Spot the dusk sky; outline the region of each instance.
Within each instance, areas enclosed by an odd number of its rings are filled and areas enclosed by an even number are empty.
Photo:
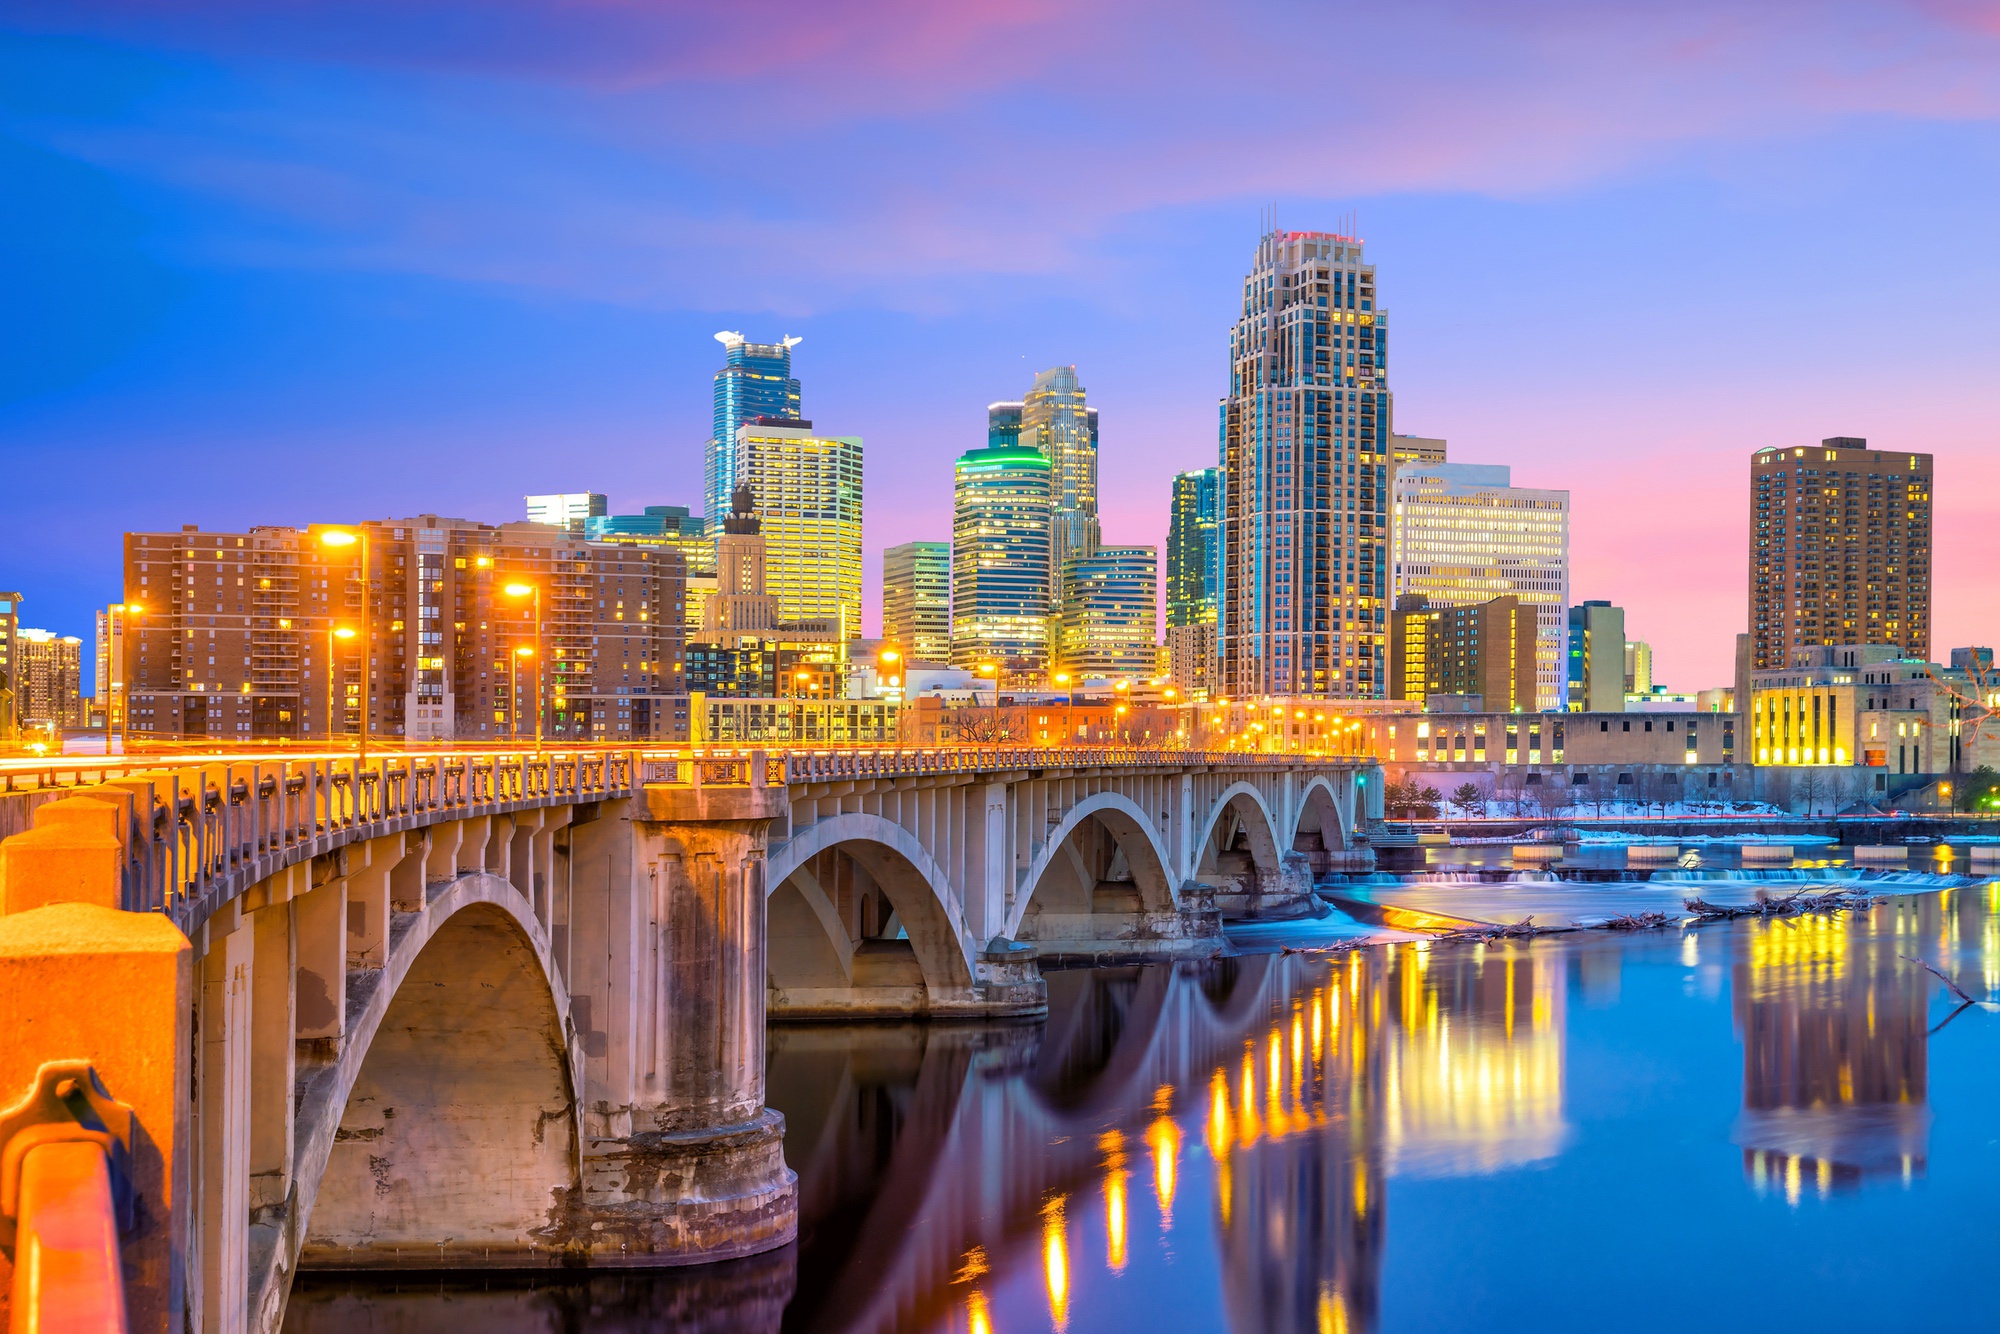
[[[1573,491],[1572,598],[1611,598],[1676,690],[1726,683],[1743,612],[1750,452],[1839,434],[1937,455],[1935,651],[2000,637],[2000,439],[2000,3],[1677,3],[953,3],[322,0],[0,3],[0,451],[9,503],[0,584],[27,594],[26,622],[90,638],[90,610],[118,597],[120,532],[438,513],[494,522],[520,518],[524,491],[599,490],[618,512],[698,500],[719,329],[795,336],[805,412],[823,431],[866,439],[868,622],[876,623],[881,547],[949,534],[952,458],[983,441],[985,403],[1021,394],[1034,370],[1074,362],[1102,419],[1102,526],[1108,541],[1164,543],[1170,474],[1213,463],[1227,342],[1263,209],[1289,229],[1335,230],[1352,217],[1380,274],[1397,431],[1448,437],[1454,460],[1512,464],[1516,482]]]

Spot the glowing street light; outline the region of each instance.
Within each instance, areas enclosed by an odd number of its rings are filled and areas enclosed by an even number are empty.
[[[325,546],[338,548],[359,545],[359,571],[362,588],[362,619],[365,632],[372,625],[373,609],[371,605],[369,574],[369,532],[364,528],[358,533],[341,529],[331,529],[320,532],[319,541]],[[372,693],[372,634],[365,634],[362,647],[363,679],[360,706],[359,758],[365,763],[370,732]],[[329,715],[328,724],[330,740],[332,720]]]

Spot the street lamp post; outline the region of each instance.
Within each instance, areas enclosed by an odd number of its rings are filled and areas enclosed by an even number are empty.
[[[372,652],[374,619],[371,606],[369,575],[369,538],[367,528],[362,528],[359,533],[338,529],[325,531],[319,537],[323,545],[339,548],[359,544],[359,570],[362,593],[362,645],[363,679],[360,706],[359,760],[366,764],[372,707]]]
[[[504,587],[503,592],[510,597],[531,597],[534,633],[534,654],[537,658],[535,722],[535,744],[538,753],[543,747],[543,699],[545,684],[539,662],[542,655],[542,620],[539,585],[511,583]]]

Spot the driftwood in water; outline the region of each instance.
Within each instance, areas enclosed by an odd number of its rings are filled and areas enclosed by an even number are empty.
[[[1678,917],[1663,911],[1646,911],[1638,913],[1614,916],[1597,925],[1597,929],[1621,931],[1633,931],[1659,929],[1678,924]]]
[[[1465,927],[1442,933],[1436,938],[1441,941],[1492,941],[1504,939],[1528,938],[1571,931],[1574,927],[1536,926],[1531,914],[1517,922]]]
[[[1742,905],[1719,905],[1697,898],[1684,899],[1685,908],[1701,921],[1727,920],[1744,917],[1776,917],[1864,908],[1870,906],[1872,900],[1866,893],[1836,890],[1814,894],[1802,889],[1786,896],[1772,896],[1761,888],[1751,903]]]

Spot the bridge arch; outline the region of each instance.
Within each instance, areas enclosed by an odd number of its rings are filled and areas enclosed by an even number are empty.
[[[581,1051],[571,1039],[570,998],[532,905],[511,883],[491,873],[476,871],[435,892],[413,928],[396,943],[325,1078],[304,1080],[296,1128],[299,1264],[312,1268],[472,1266],[531,1263],[563,1248],[559,1216],[579,1185]]]
[[[1233,850],[1230,821],[1233,817],[1242,834],[1252,870],[1262,875],[1276,875],[1280,867],[1279,823],[1262,791],[1248,782],[1236,782],[1223,790],[1201,820],[1196,875],[1211,875],[1227,869],[1224,864]]]
[[[828,851],[840,851],[862,867],[886,900],[908,942],[925,991],[933,997],[965,993],[974,981],[966,926],[946,875],[919,839],[902,826],[872,813],[847,812],[815,823],[773,852],[767,875],[770,915],[768,966],[772,988],[783,991],[859,985],[857,959],[866,953],[813,870],[815,860]]]
[[[1079,839],[1100,828],[1122,856],[1137,902],[1131,908],[1143,913],[1173,913],[1178,905],[1177,889],[1169,872],[1170,856],[1148,813],[1128,796],[1115,792],[1099,792],[1073,805],[1049,834],[1022,882],[1027,888],[1010,915],[1006,934],[1017,937],[1031,909],[1061,907],[1088,914],[1097,884],[1097,867],[1090,865],[1092,849],[1077,847]],[[1072,873],[1066,903],[1054,903],[1058,895],[1043,888],[1051,873],[1066,868]]]
[[[1285,845],[1299,851],[1300,838],[1317,835],[1322,848],[1328,852],[1345,851],[1350,845],[1351,831],[1343,814],[1339,795],[1330,779],[1322,774],[1311,776],[1299,796],[1292,826]]]

